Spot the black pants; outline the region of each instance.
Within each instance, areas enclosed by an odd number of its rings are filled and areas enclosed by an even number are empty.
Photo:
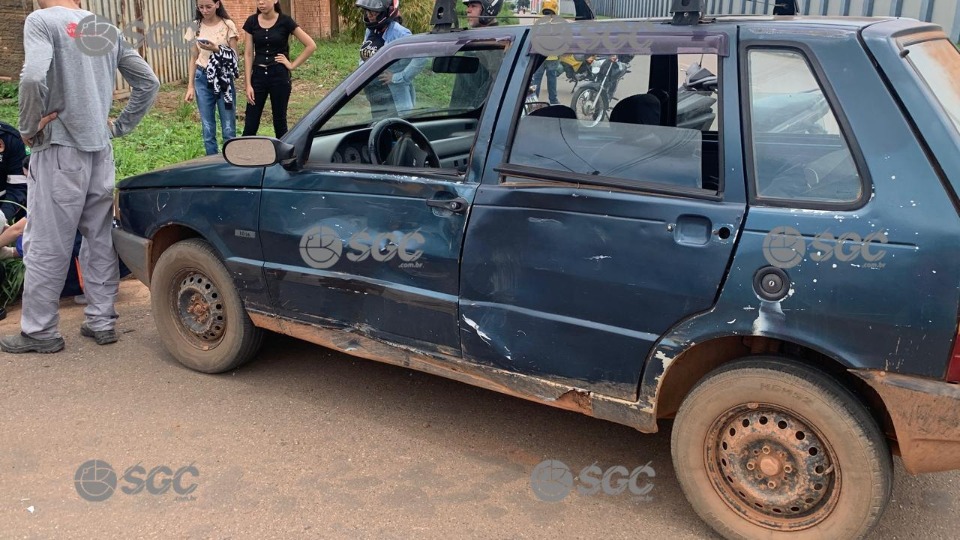
[[[247,103],[243,136],[256,135],[259,128],[262,114],[267,96],[270,97],[274,128],[276,137],[280,139],[287,131],[287,108],[292,87],[290,72],[283,64],[274,64],[267,67],[256,65],[251,68],[251,82],[255,95],[255,104]]]

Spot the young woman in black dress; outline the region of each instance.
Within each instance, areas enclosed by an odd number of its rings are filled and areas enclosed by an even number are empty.
[[[267,96],[270,97],[275,135],[278,139],[287,132],[287,107],[291,91],[291,72],[306,61],[316,48],[315,42],[291,17],[282,13],[278,0],[257,0],[257,13],[250,16],[243,25],[245,36],[244,68],[246,85],[247,106],[243,136],[256,135]],[[305,47],[304,51],[292,62],[289,58],[289,38],[293,34]]]

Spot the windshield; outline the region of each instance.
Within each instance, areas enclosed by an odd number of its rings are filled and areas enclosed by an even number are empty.
[[[926,83],[929,89],[934,95],[958,132],[960,132],[960,54],[955,46],[946,39],[938,39],[909,45],[905,48],[910,52],[906,58]]]
[[[364,126],[385,118],[405,118],[409,119],[463,115],[482,107],[505,54],[504,49],[488,50],[462,51],[453,56],[404,58],[395,61],[366,81],[360,91],[340,107],[325,123],[320,132],[325,132],[342,128]]]

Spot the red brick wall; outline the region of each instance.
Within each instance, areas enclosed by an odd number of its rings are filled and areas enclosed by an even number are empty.
[[[285,13],[290,14],[309,35],[315,38],[323,38],[332,36],[331,15],[331,5],[333,0],[281,0],[281,8]],[[256,0],[221,0],[240,30],[247,17],[256,12]],[[0,0],[3,2],[20,0]]]
[[[18,79],[24,61],[23,40],[23,29],[25,17],[32,11],[32,0],[0,0],[0,78]]]

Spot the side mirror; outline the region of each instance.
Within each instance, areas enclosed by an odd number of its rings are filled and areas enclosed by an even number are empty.
[[[285,164],[295,159],[293,146],[274,138],[257,136],[250,136],[230,139],[224,144],[223,151],[224,157],[229,164],[241,167],[264,167],[273,165],[277,163]]]
[[[450,73],[454,74],[463,73],[476,73],[479,68],[479,58],[470,56],[447,56],[443,57],[438,57],[433,60],[432,69],[433,73]]]

